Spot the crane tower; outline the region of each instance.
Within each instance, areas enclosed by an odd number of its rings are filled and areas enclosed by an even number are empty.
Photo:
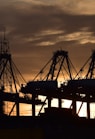
[[[1,95],[0,100],[2,100],[3,102],[4,96],[2,95],[9,92],[10,93],[15,92],[15,93],[19,92],[17,90],[16,79],[13,69],[14,68],[12,59],[9,49],[9,42],[6,38],[5,36],[5,32],[4,31],[4,35],[0,42],[0,97]],[[17,105],[16,105],[17,107],[19,106]],[[19,113],[18,110],[17,113]],[[2,110],[2,105],[1,108]]]

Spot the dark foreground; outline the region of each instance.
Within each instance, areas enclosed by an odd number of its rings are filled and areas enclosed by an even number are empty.
[[[12,117],[12,116],[10,117],[4,117],[0,119],[0,137],[4,139],[8,138],[9,139],[62,139],[81,139],[88,138],[90,139],[95,138],[95,121],[94,119],[90,120],[88,120],[84,118],[73,118],[51,117],[53,116],[45,117],[25,117],[14,117],[16,116]]]

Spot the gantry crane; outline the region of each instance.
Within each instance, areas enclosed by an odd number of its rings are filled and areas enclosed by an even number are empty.
[[[22,86],[21,91],[26,94],[28,93],[32,94],[32,97],[35,102],[35,98],[37,95],[41,95],[46,96],[45,100],[44,101],[45,103],[47,99],[48,101],[48,108],[52,107],[51,106],[51,98],[52,100],[51,94],[56,94],[56,91],[58,94],[58,80],[60,76],[60,73],[62,73],[61,75],[61,79],[63,74],[63,83],[64,81],[64,76],[65,76],[67,80],[72,80],[76,74],[77,72],[71,61],[68,56],[68,52],[63,50],[60,50],[56,51],[53,55],[53,56],[47,63],[40,71],[35,77],[34,79],[26,84],[27,85],[23,87]],[[45,70],[47,66],[48,68],[48,65],[50,65],[49,67],[49,71],[48,70],[45,71],[48,71],[47,73],[43,74],[45,76],[43,77],[42,78],[42,74]],[[32,105],[32,108],[33,114],[35,117],[35,105],[36,104]],[[59,107],[61,107],[61,98],[59,93]],[[39,111],[38,115],[39,115],[44,105],[44,103]],[[41,75],[41,78],[38,77]]]
[[[3,94],[5,93],[3,92],[14,92],[18,95],[17,85],[16,81],[16,77],[14,72],[13,69],[14,71],[14,66],[11,56],[9,48],[9,41],[6,39],[5,32],[4,30],[4,35],[0,42],[0,89]],[[18,103],[16,103],[15,103],[11,111],[12,111],[15,105],[16,104],[17,114],[18,116],[19,114],[19,108]],[[4,97],[2,94],[1,97],[2,101],[4,98]]]
[[[74,92],[76,97],[78,95],[79,97],[82,96],[82,98],[86,98],[87,108],[87,116],[89,120],[90,116],[90,103],[93,102],[94,102],[95,98],[95,50],[91,52],[93,53],[92,54],[85,63],[79,71],[75,77],[75,79],[71,81],[68,82],[68,88],[72,87],[71,88],[72,91],[73,89],[73,94]],[[82,73],[83,71],[83,75],[84,74],[82,78],[76,79],[79,74]],[[82,100],[82,102],[78,111],[78,113],[79,113],[81,109],[84,102]],[[75,102],[76,104],[76,99]],[[75,103],[74,105],[76,105]],[[76,110],[76,107],[75,108]]]
[[[52,81],[57,80],[57,82],[60,77],[60,73],[64,82],[65,78],[65,76],[67,80],[71,79],[72,80],[76,74],[77,72],[68,55],[68,52],[63,50],[59,50],[55,52],[54,53],[52,57],[40,71],[35,77],[33,80],[33,81],[38,80],[43,80],[45,81],[52,80],[54,80]],[[39,76],[43,74],[45,76],[40,78],[41,77]],[[45,71],[46,70],[46,72],[48,73],[44,73]],[[48,67],[47,71],[46,69],[47,67]],[[49,64],[49,67],[48,66]],[[48,70],[49,69],[49,72]]]
[[[89,68],[86,75],[85,74],[86,79],[90,79],[95,78],[95,73],[94,75],[95,69],[95,49],[92,53],[92,54],[90,58],[91,61],[90,62]]]
[[[4,34],[0,42],[0,115],[2,115],[6,113],[7,113],[7,117],[9,114],[9,117],[12,113],[15,107],[16,109],[16,114],[18,117],[20,112],[19,109],[19,104],[21,103],[32,104],[32,99],[25,95],[21,96],[19,91],[21,86],[21,84],[26,83],[26,81],[16,66],[12,59],[12,57],[10,53],[9,46],[9,41],[6,39],[5,32],[4,30]],[[36,100],[36,105],[44,104],[40,101],[40,100]],[[9,106],[11,108],[7,111],[9,112],[4,112],[6,111]],[[12,104],[9,103],[11,102]],[[4,103],[4,108],[3,106]],[[19,80],[18,78],[19,76]]]

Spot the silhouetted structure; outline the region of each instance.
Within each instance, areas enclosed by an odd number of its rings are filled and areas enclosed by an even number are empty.
[[[25,81],[23,77],[12,60],[12,57],[9,50],[9,43],[5,36],[5,32],[4,31],[4,36],[0,42],[0,113],[1,117],[5,112],[5,109],[7,109],[7,107],[5,107],[4,103],[6,102],[4,101],[10,102],[14,102],[13,106],[10,107],[12,107],[9,113],[8,112],[9,117],[13,111],[13,110],[16,105],[16,115],[19,116],[20,116],[19,113],[20,113],[19,108],[19,104],[22,103],[31,104],[33,103],[33,99],[32,99],[27,96],[28,97],[24,97],[27,95],[19,96],[20,92],[17,90],[19,90],[21,85],[20,84],[16,74],[20,75],[21,76],[20,81],[21,79]],[[38,105],[40,105],[44,103],[40,101],[42,100],[37,100],[39,99],[35,100],[35,104]],[[15,73],[16,72],[18,73]]]
[[[86,75],[84,79],[79,78],[79,73],[82,71],[85,65],[84,65],[78,73],[73,77],[71,71],[72,71],[72,67],[76,71],[74,67],[74,66],[70,66],[73,65],[70,60],[66,51],[60,50],[61,51],[56,51],[51,59],[48,63],[51,61],[52,61],[49,72],[48,72],[43,80],[35,80],[41,72],[42,71],[43,71],[47,64],[44,67],[34,79],[33,81],[27,83],[21,90],[23,93],[27,94],[27,93],[37,96],[39,95],[46,96],[46,98],[44,102],[46,102],[47,99],[48,101],[48,108],[46,109],[52,109],[48,112],[55,110],[51,107],[51,99],[53,98],[57,98],[59,101],[59,105],[57,109],[60,111],[60,109],[63,109],[61,100],[64,99],[72,100],[72,102],[71,107],[67,110],[71,110],[72,108],[72,115],[75,116],[79,113],[84,102],[88,103],[87,104],[87,118],[90,119],[90,103],[95,102],[95,80],[93,77],[93,76],[95,65],[94,66],[95,60],[95,52],[93,52],[89,59],[86,63],[91,60],[89,68]],[[64,66],[64,63],[66,59],[67,68],[66,66],[65,69],[67,72],[69,76],[69,80],[68,80],[67,84],[62,83],[61,87],[58,87],[58,81],[57,81],[59,74]],[[80,107],[77,113],[76,108],[76,102],[78,101],[82,102],[81,103]],[[56,66],[59,62],[59,66],[60,64],[58,71],[56,71]],[[38,115],[42,114],[41,113],[42,107],[43,109],[44,104],[43,104],[40,110]],[[35,109],[35,103],[34,105],[34,111]],[[57,73],[56,75],[54,74]],[[75,77],[77,77],[78,75],[78,78]],[[34,99],[35,101],[35,96]],[[35,112],[34,115],[35,117]],[[55,113],[54,115],[56,115]]]
[[[14,72],[14,68],[18,71],[14,63],[13,63],[11,55],[9,51],[9,43],[6,39],[4,34],[4,37],[2,41],[1,39],[0,45],[1,43],[0,50],[0,116],[3,118],[0,118],[0,128],[3,129],[3,128],[8,129],[12,128],[13,129],[17,128],[25,130],[21,135],[21,138],[24,137],[25,132],[28,135],[32,135],[31,130],[37,128],[42,130],[42,135],[44,134],[45,135],[45,139],[52,138],[58,138],[64,135],[64,137],[68,138],[72,137],[73,138],[90,137],[92,136],[94,132],[92,132],[95,128],[95,119],[90,119],[90,104],[91,102],[95,102],[95,80],[94,76],[95,62],[95,52],[94,50],[91,56],[88,60],[83,66],[77,74],[76,70],[68,56],[68,52],[61,50],[56,51],[53,56],[48,62],[40,71],[35,78],[31,81],[26,83],[25,85],[21,84],[19,89],[21,89],[18,91],[16,74]],[[19,105],[20,103],[31,104],[32,108],[31,112],[31,116],[27,117],[20,116],[19,111],[20,113]],[[7,101],[14,102],[14,104],[8,115],[9,116],[5,116],[4,111],[4,102]],[[88,103],[87,104],[87,118],[79,117],[78,114],[84,102]],[[85,66],[89,61],[90,60],[90,64],[87,73],[83,79],[79,78],[79,73],[84,70],[83,69]],[[72,104],[71,104],[70,108],[62,108],[62,99],[72,100]],[[64,80],[60,87],[58,85],[58,78],[60,74],[61,72],[67,79],[67,81]],[[51,106],[51,102],[52,98],[57,98],[58,100],[58,108],[53,107]],[[81,104],[79,109],[77,113],[76,108],[76,102],[81,100]],[[48,100],[48,107],[46,108],[44,113],[42,113],[42,109],[45,104],[46,104],[46,100]],[[41,107],[39,111],[37,117],[36,114],[36,108],[35,110],[36,105],[41,105]],[[16,116],[11,116],[11,114],[15,106],[16,106]],[[46,97],[44,101],[39,100],[38,97],[39,95],[44,96]],[[44,74],[45,68],[50,64],[48,72]],[[78,137],[72,132],[72,130],[78,134],[80,132],[82,133],[82,137],[80,134]],[[24,93],[22,97],[21,98],[20,93]],[[30,132],[26,132],[26,128]],[[28,94],[32,97],[28,97],[27,95]],[[40,80],[38,80],[39,75],[40,76]],[[66,134],[66,132],[68,132],[71,134]],[[42,75],[44,75],[45,76],[43,78]],[[19,71],[20,75],[22,74]],[[73,75],[73,71],[75,72]],[[91,135],[90,133],[91,130]]]
[[[63,96],[62,98],[62,92],[61,92],[62,90],[58,88],[58,78],[60,74],[61,71],[63,75],[65,73],[66,74],[68,79],[71,80],[73,79],[72,75],[73,75],[71,68],[76,72],[74,67],[71,61],[68,56],[68,52],[61,50],[60,51],[56,51],[53,56],[41,70],[34,79],[33,81],[29,82],[28,82],[26,86],[21,88],[21,91],[26,94],[28,93],[32,94],[33,101],[34,99],[35,101],[35,96],[41,95],[46,96],[46,99],[44,101],[45,103],[47,99],[48,101],[48,108],[51,109],[51,99],[54,98],[58,98],[59,102],[59,106],[61,109],[61,99],[65,97]],[[50,62],[50,67],[49,72],[44,75],[45,76],[43,79],[42,77],[40,81],[36,80],[38,79],[37,77],[44,71],[46,67]],[[35,104],[33,105],[32,103],[32,108],[33,114],[35,117]],[[40,113],[44,105],[45,104],[43,104],[40,110],[38,115],[40,115]],[[61,93],[61,97],[60,95]]]

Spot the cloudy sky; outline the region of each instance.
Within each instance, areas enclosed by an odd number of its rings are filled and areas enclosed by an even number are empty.
[[[5,27],[6,29],[6,36],[10,43],[10,49],[15,63],[18,68],[23,75],[26,80],[31,80],[33,75],[34,77],[39,71],[47,62],[52,56],[53,52],[54,52],[61,49],[67,51],[70,58],[72,62],[76,68],[80,69],[83,64],[84,64],[91,54],[93,49],[95,48],[95,9],[94,4],[95,6],[95,1],[93,0],[0,0],[0,28],[1,32],[0,37],[2,33],[2,28]]]

